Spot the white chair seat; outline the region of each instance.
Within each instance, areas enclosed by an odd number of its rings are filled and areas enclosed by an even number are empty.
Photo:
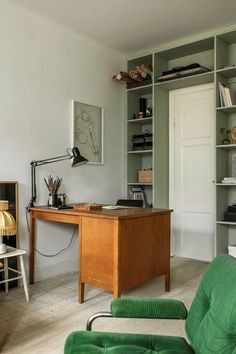
[[[0,284],[5,284],[5,290],[7,294],[8,292],[8,283],[15,280],[22,279],[26,298],[27,302],[29,302],[29,298],[27,282],[25,269],[24,264],[23,255],[26,254],[26,251],[8,246],[7,247],[7,252],[3,254],[0,254],[0,261],[2,258],[4,262],[4,266],[3,270],[1,267],[0,272],[4,272],[4,280],[0,281]],[[11,257],[19,257],[21,271],[12,268],[8,266],[8,258],[10,258]],[[10,270],[15,273],[19,275],[17,276],[9,279],[9,270]]]

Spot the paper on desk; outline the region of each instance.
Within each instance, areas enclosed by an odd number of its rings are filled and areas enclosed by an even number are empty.
[[[110,209],[108,210],[115,209],[121,209],[130,208],[126,206],[111,205],[107,205],[109,206],[102,206],[103,209]]]

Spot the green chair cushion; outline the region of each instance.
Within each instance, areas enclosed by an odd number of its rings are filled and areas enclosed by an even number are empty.
[[[114,317],[142,318],[148,318],[171,319],[186,319],[188,313],[186,308],[184,304],[180,301],[171,299],[149,298],[120,298],[118,299],[114,299],[111,304],[111,312]]]
[[[228,255],[220,255],[214,259],[207,269],[203,277],[189,312],[186,322],[186,332],[194,350],[198,354],[229,354],[236,353],[236,259]]]
[[[141,354],[193,354],[194,352],[185,340],[184,338],[179,337],[154,335],[132,334],[115,333],[82,331],[75,332],[72,332],[66,340],[64,354]]]

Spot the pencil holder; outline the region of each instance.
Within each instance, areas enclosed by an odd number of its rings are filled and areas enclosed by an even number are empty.
[[[48,207],[57,207],[58,205],[58,194],[56,193],[49,193],[48,203]]]

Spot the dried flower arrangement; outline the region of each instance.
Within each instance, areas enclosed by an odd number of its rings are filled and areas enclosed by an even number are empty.
[[[135,87],[147,85],[152,83],[152,73],[153,75],[152,69],[152,65],[148,64],[141,64],[137,66],[136,67],[136,68],[131,70],[128,72],[121,71],[119,74],[113,76],[113,80],[120,81],[125,81],[127,84],[127,88],[133,88]]]

